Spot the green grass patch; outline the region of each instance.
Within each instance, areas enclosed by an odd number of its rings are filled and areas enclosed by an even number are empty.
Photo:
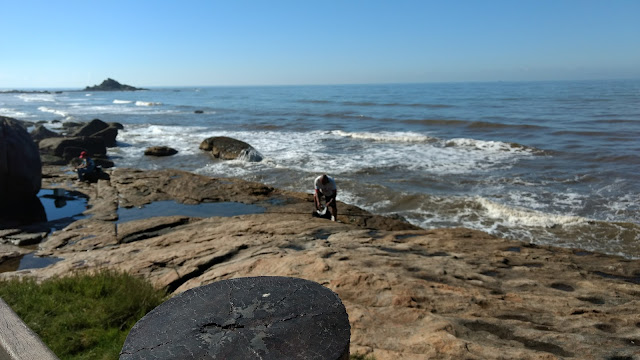
[[[60,359],[86,360],[97,360],[118,359],[126,337],[133,325],[148,312],[163,302],[167,297],[165,291],[156,289],[146,281],[127,274],[110,271],[103,271],[95,274],[78,273],[70,276],[46,280],[39,284],[31,279],[0,281],[0,295],[5,301]]]

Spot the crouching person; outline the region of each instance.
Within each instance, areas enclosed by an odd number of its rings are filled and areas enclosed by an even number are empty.
[[[86,175],[90,174],[94,172],[96,168],[94,161],[91,159],[86,151],[82,151],[79,157],[82,161],[82,163],[76,167],[78,177],[78,181],[86,181]]]
[[[337,203],[336,205],[337,188],[334,179],[324,174],[317,177],[314,182],[314,200],[316,211],[319,211],[323,206],[322,202],[325,201],[324,207],[329,209],[331,220],[336,221],[337,219]]]

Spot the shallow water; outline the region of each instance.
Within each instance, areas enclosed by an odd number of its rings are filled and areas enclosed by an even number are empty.
[[[130,221],[143,219],[160,216],[171,216],[178,215],[194,217],[211,217],[215,216],[226,217],[263,213],[265,208],[255,205],[231,202],[204,203],[193,205],[182,204],[174,201],[157,201],[140,207],[122,208],[118,208],[118,219],[117,223],[122,223]]]
[[[84,216],[82,213],[87,209],[87,199],[79,195],[73,194],[68,191],[61,189],[63,192],[62,196],[56,196],[53,189],[43,189],[37,194],[45,210],[47,217],[47,221],[54,221],[64,219],[68,219],[72,222]]]
[[[34,253],[29,253],[22,256],[10,259],[1,263],[0,266],[0,272],[7,272],[23,270],[30,269],[34,269],[43,268],[56,263],[62,260],[62,258],[52,257],[39,257],[34,255]]]

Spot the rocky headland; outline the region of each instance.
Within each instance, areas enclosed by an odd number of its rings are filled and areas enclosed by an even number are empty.
[[[93,183],[77,183],[68,166],[46,163],[42,167],[42,189],[62,189],[88,200],[82,218],[71,220],[51,233],[52,223],[0,229],[0,259],[5,261],[35,250],[36,255],[60,260],[47,267],[0,273],[1,278],[28,277],[43,279],[79,271],[110,269],[133,273],[174,294],[220,280],[249,276],[289,276],[315,281],[338,293],[347,310],[351,327],[351,353],[369,353],[379,359],[640,359],[640,262],[619,257],[503,239],[482,232],[461,228],[424,230],[395,217],[378,216],[340,201],[338,222],[312,217],[312,194],[292,192],[234,178],[214,178],[171,169],[150,171],[122,168],[104,169],[108,176]],[[173,203],[197,208],[214,203],[220,204],[223,212],[211,217],[204,209],[199,216],[172,214]],[[167,209],[157,216],[126,220],[123,212],[141,211],[153,204],[163,204]],[[42,240],[35,249],[15,246],[12,239],[40,232]],[[231,212],[238,204],[249,206],[247,211]]]
[[[98,85],[90,86],[85,87],[84,91],[130,91],[147,90],[143,88],[138,88],[130,85],[122,84],[117,81],[110,78],[108,78]]]

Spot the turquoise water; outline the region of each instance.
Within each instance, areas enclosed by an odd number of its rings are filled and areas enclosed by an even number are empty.
[[[423,228],[463,226],[522,241],[576,247],[640,258],[640,123],[640,81],[633,80],[565,82],[523,82],[316,86],[161,88],[140,92],[98,92],[64,91],[60,94],[0,94],[0,114],[28,121],[44,121],[53,130],[59,129],[61,121],[88,121],[94,118],[125,124],[118,136],[119,146],[108,151],[117,166],[147,169],[176,168],[217,177],[238,177],[296,191],[311,192],[314,177],[325,172],[335,177],[339,188],[338,199],[380,214],[399,214]],[[230,136],[250,143],[266,158],[262,162],[216,161],[198,149],[200,142],[210,136]],[[150,145],[168,145],[180,152],[169,158],[147,158],[142,153]]]

